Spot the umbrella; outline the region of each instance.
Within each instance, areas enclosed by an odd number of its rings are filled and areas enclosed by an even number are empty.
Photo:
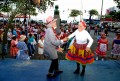
[[[14,18],[28,18],[28,16],[26,15],[20,15],[22,14],[18,15]]]
[[[4,18],[8,18],[8,16],[1,13],[0,12],[0,17]]]

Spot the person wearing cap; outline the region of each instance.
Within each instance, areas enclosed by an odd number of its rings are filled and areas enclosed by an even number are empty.
[[[59,70],[58,57],[57,51],[58,47],[66,41],[67,41],[67,38],[65,38],[61,40],[60,40],[58,35],[57,35],[55,30],[57,27],[56,23],[56,19],[55,19],[51,16],[49,16],[46,20],[47,24],[47,28],[45,32],[44,45],[44,50],[43,54],[47,55],[51,60],[51,64],[49,68],[49,70],[47,76],[49,78],[53,78],[57,75],[55,74],[59,74],[63,72],[64,71]]]
[[[120,55],[120,30],[117,30],[116,32],[116,36],[113,41],[112,44],[112,49],[111,51],[112,59],[115,55],[117,60]]]
[[[98,41],[98,45],[95,51],[96,55],[97,55],[96,60],[100,59],[98,58],[101,57],[102,58],[102,62],[106,56],[106,53],[108,49],[108,40],[105,33],[103,32],[101,32],[101,37]]]
[[[29,60],[30,58],[28,54],[28,49],[26,43],[24,42],[26,38],[26,36],[24,35],[20,35],[19,41],[17,45],[18,50],[19,48],[18,53],[16,58],[18,59],[25,60]]]
[[[77,67],[75,71],[72,73],[79,74],[80,72],[80,63],[82,66],[82,71],[80,75],[83,76],[85,73],[86,64],[90,64],[94,62],[94,56],[93,58],[94,54],[91,52],[90,48],[93,43],[93,40],[89,33],[87,31],[86,29],[85,31],[86,27],[86,23],[84,21],[80,21],[78,25],[78,29],[76,29],[73,33],[68,36],[68,40],[69,39],[73,37],[75,37],[73,44],[70,46],[69,45],[68,52],[66,55],[66,59],[69,60],[76,61]],[[87,44],[87,39],[89,41]]]

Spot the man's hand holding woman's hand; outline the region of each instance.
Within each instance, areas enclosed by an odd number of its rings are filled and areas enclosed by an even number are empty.
[[[64,41],[62,42],[67,42],[68,40],[68,38],[66,37],[62,39]]]

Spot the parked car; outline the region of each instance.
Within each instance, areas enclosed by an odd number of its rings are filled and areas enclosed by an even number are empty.
[[[43,24],[43,20],[39,20],[38,23],[39,24]]]
[[[60,21],[61,25],[63,25],[67,24],[67,20],[62,20]]]

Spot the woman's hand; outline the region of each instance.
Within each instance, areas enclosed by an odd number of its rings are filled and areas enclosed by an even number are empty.
[[[86,52],[89,52],[90,50],[90,48],[88,47],[86,47]]]
[[[59,47],[57,50],[59,52],[63,53],[63,49]]]
[[[61,39],[65,42],[69,41],[68,40],[68,38],[66,37],[63,39]]]

